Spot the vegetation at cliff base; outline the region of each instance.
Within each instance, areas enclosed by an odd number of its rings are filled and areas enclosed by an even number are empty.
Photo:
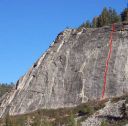
[[[63,126],[61,125],[68,126],[80,126],[80,123],[82,120],[79,121],[77,125],[76,122],[76,118],[79,117],[84,117],[82,118],[83,120],[85,119],[91,115],[96,111],[104,107],[106,101],[99,102],[97,101],[90,101],[90,102],[79,105],[75,107],[69,108],[52,109],[48,109],[38,110],[34,112],[28,114],[13,116],[9,116],[9,114],[6,115],[6,117],[0,120],[0,124],[2,124],[2,126]]]

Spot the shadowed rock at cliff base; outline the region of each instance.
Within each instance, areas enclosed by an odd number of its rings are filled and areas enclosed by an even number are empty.
[[[110,123],[114,123],[115,120],[115,124],[118,126],[120,125],[118,124],[121,119],[123,123],[124,120],[127,120],[126,105],[126,100],[120,100],[114,103],[110,101],[107,102],[104,108],[101,109],[97,111],[92,115],[83,121],[81,123],[82,126],[102,126],[106,125],[104,126],[115,125]],[[124,118],[124,113],[126,113],[126,115]],[[124,123],[126,124],[128,121],[126,122]],[[123,126],[122,124],[121,126]],[[113,122],[110,122],[111,121]]]
[[[59,35],[55,41],[48,50],[49,51],[45,52],[26,74],[19,80],[16,90],[11,92],[2,102],[0,106],[0,116],[2,116],[8,111],[12,115],[28,113],[38,109],[52,108],[54,109],[59,108],[76,106],[76,105],[87,102],[88,100],[99,99],[101,98],[102,89],[103,85],[103,77],[105,68],[105,64],[109,49],[109,40],[111,29],[110,25],[106,27],[91,29],[86,29],[84,28],[79,31],[76,29],[67,29]],[[107,75],[107,86],[105,96],[106,97],[120,96],[124,94],[128,91],[128,42],[128,31],[119,32],[121,31],[116,31],[113,35],[113,49],[108,68],[109,68]],[[10,106],[10,109],[7,107]]]

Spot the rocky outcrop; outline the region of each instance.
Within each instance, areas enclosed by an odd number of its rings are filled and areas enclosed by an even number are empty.
[[[100,99],[103,85],[103,77],[105,68],[105,64],[109,49],[109,45],[108,44],[111,30],[111,26],[106,27],[93,29],[84,29],[86,28],[78,29],[67,29],[63,32],[59,34],[55,41],[50,47],[39,59],[32,67],[24,76],[20,78],[16,85],[16,89],[6,96],[6,98],[1,101],[0,110],[0,116],[4,116],[8,111],[10,115],[22,114],[31,112],[38,109],[53,108],[68,107],[75,106],[79,104],[87,102],[89,100]],[[112,55],[109,64],[109,68],[107,76],[107,86],[105,96],[106,97],[120,96],[128,92],[128,31],[120,31],[117,26],[117,31],[113,35],[113,45]],[[127,28],[127,26],[124,27]]]
[[[105,120],[118,120],[124,118],[124,114],[125,112],[127,117],[127,115],[126,110],[121,109],[124,107],[126,107],[126,105],[125,100],[121,100],[123,101],[119,101],[115,103],[110,102],[112,101],[107,102],[105,107],[102,109],[101,109],[95,113],[90,117],[88,119],[81,123],[82,126],[102,126],[104,121],[108,122]],[[109,124],[103,124],[106,126]]]

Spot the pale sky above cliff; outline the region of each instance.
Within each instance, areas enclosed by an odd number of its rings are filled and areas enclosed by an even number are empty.
[[[41,55],[49,46],[55,38],[59,32],[64,30],[67,27],[77,27],[87,19],[91,20],[94,16],[99,15],[104,6],[111,7],[117,10],[119,14],[126,6],[127,0],[0,0],[0,82],[14,82],[19,79],[20,75],[21,77]]]

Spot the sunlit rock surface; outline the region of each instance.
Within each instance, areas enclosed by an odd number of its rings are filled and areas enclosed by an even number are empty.
[[[10,94],[6,94],[5,98],[1,100],[0,111],[0,116],[4,116],[8,112],[12,115],[27,113],[31,112],[38,109],[49,108],[53,108],[68,107],[75,106],[93,99],[99,99],[101,98],[103,83],[103,79],[105,67],[105,63],[108,55],[109,49],[109,41],[111,29],[111,26],[106,27],[93,29],[87,29],[83,28],[78,30],[74,29],[67,29],[63,32],[59,34],[54,43],[50,47],[39,59],[25,75],[18,80],[16,87]],[[108,72],[107,77],[107,85],[106,89],[105,96],[106,97],[120,96],[128,92],[128,31],[120,31],[120,29],[117,25],[117,31],[113,35],[113,44],[112,55],[110,59]]]

